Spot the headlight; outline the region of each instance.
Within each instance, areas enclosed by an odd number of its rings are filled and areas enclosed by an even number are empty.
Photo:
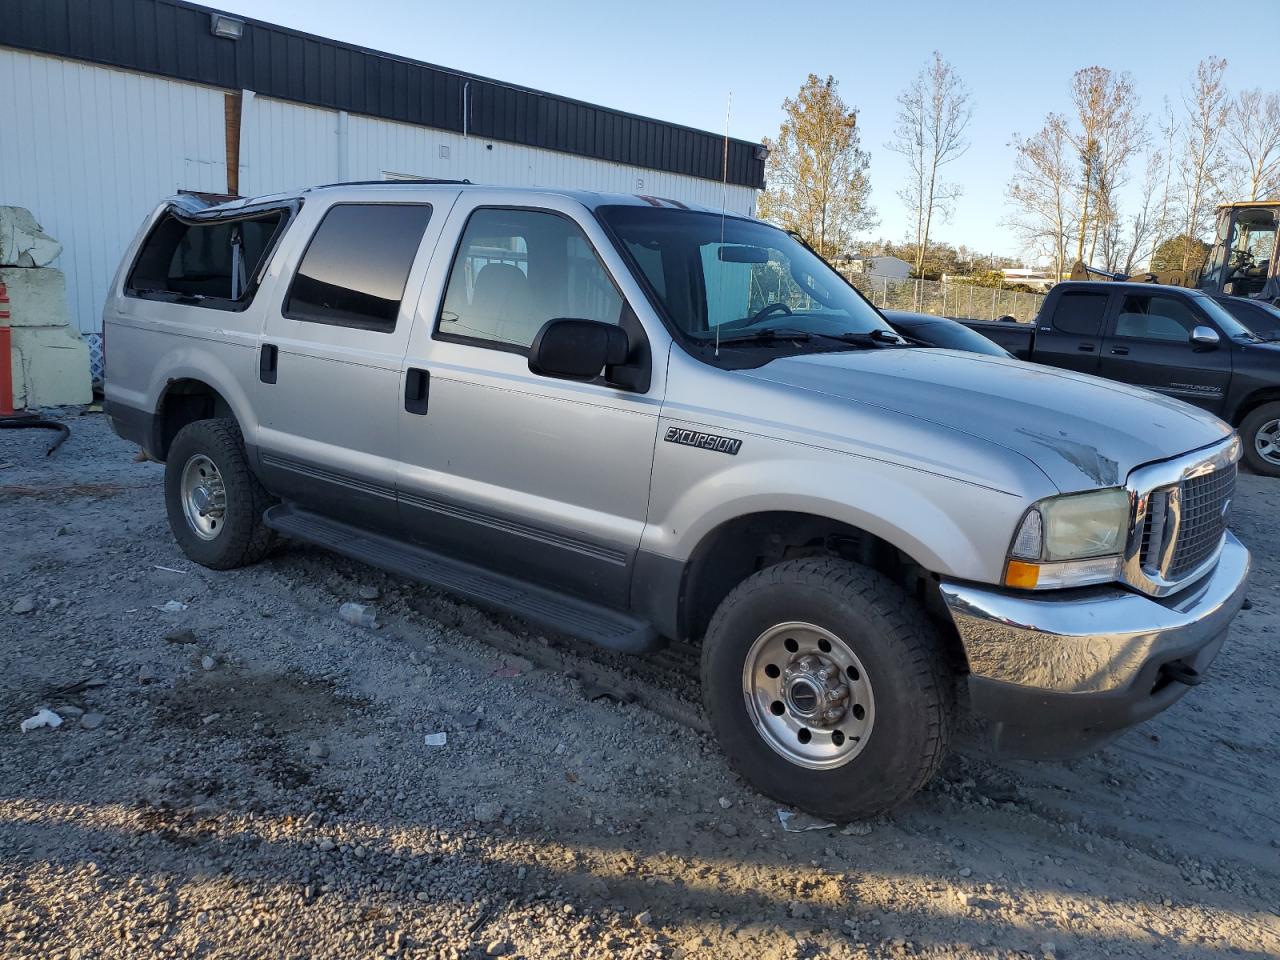
[[[1128,492],[1121,489],[1108,489],[1088,493],[1053,497],[1040,502],[1028,511],[1018,528],[1011,546],[1005,576],[1005,585],[1025,589],[1049,589],[1114,581],[1119,577],[1131,510]]]

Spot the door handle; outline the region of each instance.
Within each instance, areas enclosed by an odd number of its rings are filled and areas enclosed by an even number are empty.
[[[1114,355],[1129,355],[1129,347],[1118,346],[1112,348],[1110,352]]]
[[[425,415],[428,411],[428,400],[430,375],[428,370],[412,367],[407,370],[405,382],[405,388],[404,407],[407,412],[418,415]]]
[[[259,375],[262,382],[272,384],[277,383],[278,347],[273,344],[263,344],[260,352]]]
[[[1096,348],[1096,345],[1092,343],[1079,343],[1077,347],[1078,351],[1085,352],[1094,352]]]

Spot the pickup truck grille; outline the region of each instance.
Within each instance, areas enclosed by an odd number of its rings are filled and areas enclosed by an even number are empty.
[[[1236,485],[1237,465],[1232,463],[1214,470],[1185,478],[1177,484],[1151,491],[1142,528],[1139,556],[1141,568],[1148,575],[1173,584],[1192,574],[1216,554],[1227,528],[1227,513]]]

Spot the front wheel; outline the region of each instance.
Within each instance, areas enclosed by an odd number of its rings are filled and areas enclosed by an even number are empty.
[[[1253,471],[1267,476],[1280,477],[1280,402],[1270,402],[1261,405],[1249,413],[1242,421],[1239,430],[1243,444],[1243,458]]]
[[[840,822],[869,817],[899,806],[929,780],[945,756],[951,730],[952,690],[938,636],[920,608],[898,586],[872,570],[834,558],[789,560],[753,575],[732,591],[715,613],[704,642],[702,658],[703,697],[715,733],[734,768],[758,789],[782,802]]]

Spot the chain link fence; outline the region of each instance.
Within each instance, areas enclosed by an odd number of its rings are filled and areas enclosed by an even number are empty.
[[[842,271],[843,275],[877,307],[965,319],[992,320],[1007,316],[1023,322],[1033,321],[1046,295],[954,282],[944,282],[919,279],[895,279],[884,276]]]

